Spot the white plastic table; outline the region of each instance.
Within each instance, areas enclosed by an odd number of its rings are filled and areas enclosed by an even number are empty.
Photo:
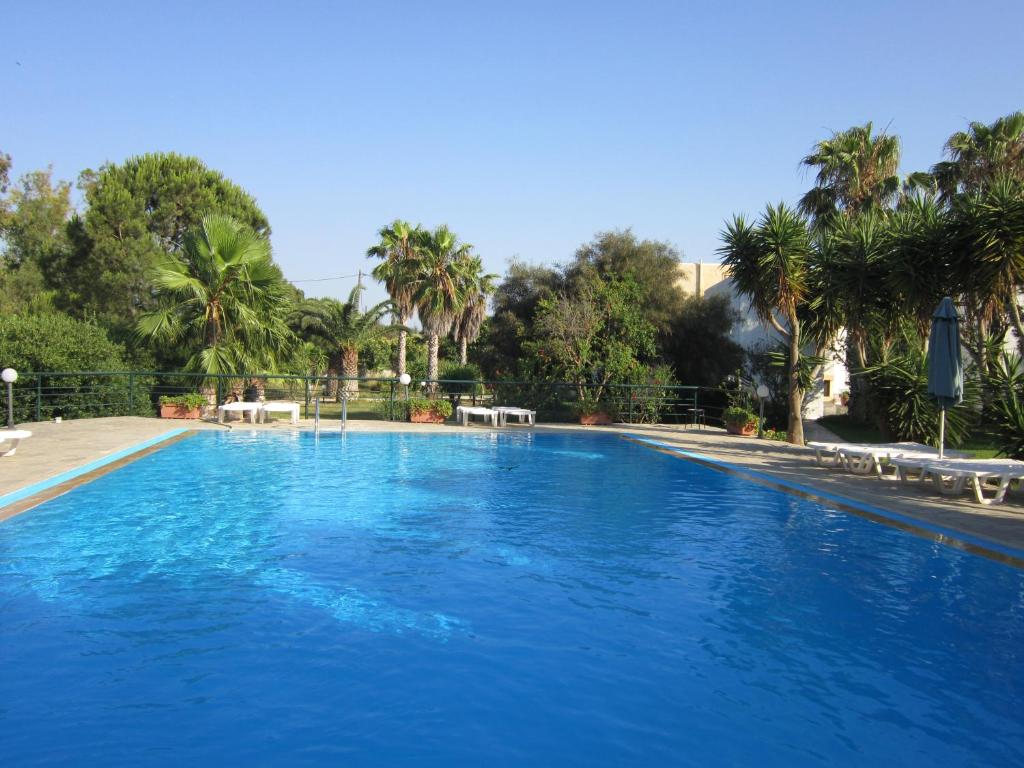
[[[495,426],[499,426],[499,415],[497,411],[489,408],[469,406],[458,406],[456,410],[456,415],[457,421],[461,422],[464,426],[468,426],[470,417],[475,416],[482,416],[485,423],[490,421]]]
[[[294,425],[298,423],[300,406],[297,402],[279,401],[264,402],[259,412],[260,423],[264,423],[267,412],[281,412],[290,414],[290,422]]]
[[[250,422],[255,424],[262,404],[258,402],[242,402],[229,403],[218,406],[218,422],[225,423],[227,413],[236,412],[241,414],[243,421],[247,412],[250,416]]]
[[[0,429],[0,456],[14,456],[18,446],[22,440],[31,437],[32,432],[26,430]]]
[[[498,413],[500,426],[506,426],[508,421],[508,416],[515,416],[521,424],[525,422],[532,426],[535,424],[536,411],[517,407],[499,406],[493,409]]]

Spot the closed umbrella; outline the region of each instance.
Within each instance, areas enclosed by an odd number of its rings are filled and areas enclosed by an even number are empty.
[[[928,393],[935,397],[940,409],[939,456],[943,458],[946,409],[962,402],[963,396],[963,369],[957,312],[951,298],[947,297],[942,300],[934,313],[928,345]]]

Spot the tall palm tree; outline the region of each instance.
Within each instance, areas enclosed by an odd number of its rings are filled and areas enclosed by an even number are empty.
[[[460,242],[455,234],[446,226],[442,225],[431,232],[426,232],[421,235],[413,287],[412,299],[420,318],[424,331],[428,337],[428,380],[436,381],[438,373],[439,338],[449,332],[466,303],[469,267],[472,261],[469,257],[471,246]]]
[[[468,345],[474,342],[479,336],[486,314],[488,299],[494,293],[497,274],[484,274],[481,258],[473,256],[466,266],[466,276],[469,280],[465,286],[465,302],[453,325],[454,338],[459,345],[460,363],[465,366],[468,361]]]
[[[397,324],[402,327],[398,334],[397,373],[401,376],[406,370],[407,342],[407,327],[415,308],[412,298],[416,262],[418,257],[418,249],[423,239],[423,233],[419,225],[414,226],[404,221],[397,219],[389,225],[380,229],[378,233],[380,241],[367,250],[367,256],[382,259],[381,263],[373,269],[373,277],[384,284],[394,305]]]
[[[155,265],[149,277],[157,293],[158,308],[139,317],[134,330],[139,338],[178,345],[192,352],[187,364],[189,369],[208,374],[239,374],[275,370],[281,354],[293,338],[285,322],[289,304],[287,288],[280,271],[273,262],[268,240],[230,217],[213,215],[204,218],[200,226],[187,234],[179,254],[165,256]]]
[[[316,340],[325,346],[334,371],[340,366],[342,376],[346,379],[344,386],[346,393],[358,394],[359,355],[368,345],[382,337],[405,330],[404,326],[385,324],[384,320],[395,310],[390,300],[378,303],[365,311],[360,311],[359,304],[363,289],[362,285],[356,285],[345,303],[331,298],[304,300],[289,317],[290,324],[301,337],[308,340]],[[337,391],[329,384],[329,396]]]
[[[813,219],[816,228],[827,227],[836,216],[854,216],[867,211],[887,208],[897,200],[901,187],[898,171],[901,151],[899,138],[886,134],[873,135],[873,124],[869,123],[833,133],[830,138],[817,143],[812,152],[802,160],[802,165],[817,169],[815,186],[802,197],[799,204],[800,211]]]
[[[951,202],[953,197],[960,192],[973,193],[981,190],[998,177],[1008,177],[1024,181],[1024,112],[1018,111],[1002,117],[987,125],[980,122],[971,122],[968,130],[955,133],[948,139],[944,149],[948,159],[932,166],[931,176],[943,202]]]
[[[806,221],[795,211],[781,203],[776,206],[769,205],[755,226],[736,215],[721,234],[724,244],[718,250],[738,293],[748,298],[757,315],[779,333],[788,346],[788,441],[797,445],[803,445],[802,409],[804,392],[801,385],[800,362],[802,345],[800,313],[808,298],[811,268],[812,248]]]

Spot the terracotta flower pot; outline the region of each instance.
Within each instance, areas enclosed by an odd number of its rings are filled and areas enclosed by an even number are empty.
[[[741,436],[752,436],[756,434],[757,430],[756,424],[751,423],[745,424],[735,424],[727,423],[726,428],[728,433]]]
[[[582,425],[610,425],[612,421],[609,415],[605,412],[594,412],[596,413],[580,414],[579,419],[579,423]]]
[[[410,412],[409,421],[413,423],[420,423],[443,424],[446,418],[441,414],[427,409],[427,411],[420,411]]]
[[[161,418],[179,419],[200,419],[200,407],[190,408],[179,405],[160,405],[160,414]]]

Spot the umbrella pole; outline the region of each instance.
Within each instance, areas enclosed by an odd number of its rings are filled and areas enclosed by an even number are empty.
[[[940,459],[944,458],[944,433],[946,409],[943,407],[940,411],[940,417],[939,444],[938,446]]]

